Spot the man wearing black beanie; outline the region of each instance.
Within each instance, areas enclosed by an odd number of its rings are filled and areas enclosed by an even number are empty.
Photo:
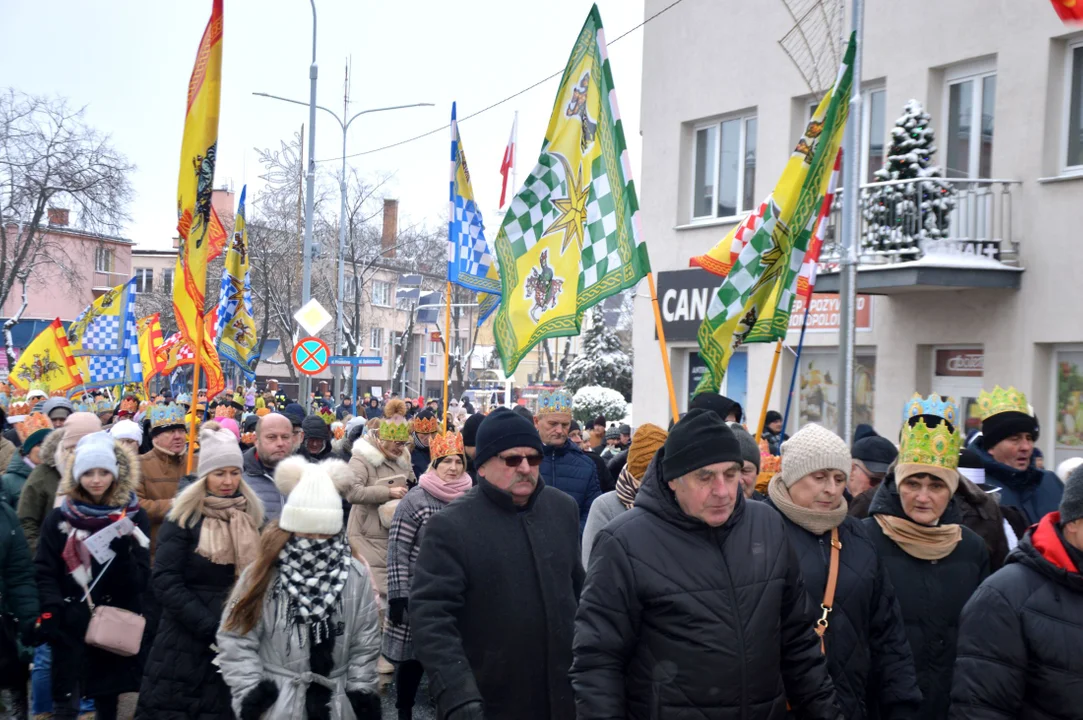
[[[595,538],[576,623],[571,676],[579,718],[637,718],[677,716],[692,707],[703,717],[785,717],[788,701],[806,717],[835,720],[842,717],[815,631],[816,618],[801,577],[799,563],[788,542],[781,515],[764,503],[746,501],[740,487],[741,447],[733,432],[714,411],[697,407],[676,423],[645,473],[633,507],[610,522]]]
[[[476,440],[478,429],[486,416],[479,413],[476,413],[469,416],[463,425],[461,433],[463,439],[464,447],[467,459],[467,471],[471,478],[474,485],[477,485],[477,475],[474,460],[476,449]]]
[[[575,501],[562,491],[546,486],[539,473],[544,445],[531,422],[503,407],[486,416],[476,430],[474,461],[479,484],[427,520],[415,566],[408,606],[416,656],[430,677],[430,690],[438,705],[437,717],[468,720],[485,717],[539,720],[576,717],[567,668],[571,665],[574,619],[584,574],[579,553],[579,512]]]

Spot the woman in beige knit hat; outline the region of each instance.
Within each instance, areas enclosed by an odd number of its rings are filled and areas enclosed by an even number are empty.
[[[898,606],[887,572],[858,519],[848,516],[845,488],[852,463],[848,445],[838,436],[819,425],[810,423],[781,445],[781,472],[770,480],[766,503],[783,514],[788,539],[797,555],[811,605],[820,609],[816,628],[845,718],[852,720],[865,720],[867,688],[881,709],[880,717],[912,716],[920,701],[915,670]]]

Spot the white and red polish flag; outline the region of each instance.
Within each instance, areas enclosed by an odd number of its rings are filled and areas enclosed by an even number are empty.
[[[508,143],[503,157],[500,172],[503,178],[499,206],[504,207],[509,176],[514,167],[515,159],[515,150],[517,127],[517,113],[516,113]]]

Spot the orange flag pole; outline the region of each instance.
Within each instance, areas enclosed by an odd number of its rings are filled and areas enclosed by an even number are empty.
[[[782,349],[783,342],[781,338],[777,342],[768,380],[767,387],[755,438],[755,442],[758,444],[762,436],[770,397],[773,387],[774,380]]]
[[[657,296],[653,272],[647,272],[647,277],[651,300],[655,318],[656,327],[671,408],[672,419],[675,423],[679,417],[679,410],[675,392],[671,369],[660,309]]]
[[[205,320],[201,314],[197,322],[197,345],[194,349],[195,362],[194,363],[193,382],[191,394],[191,403],[189,413],[189,421],[187,445],[186,473],[192,473],[197,429],[198,425],[196,421],[199,402],[198,401],[200,382],[200,375],[203,351],[205,326]]]

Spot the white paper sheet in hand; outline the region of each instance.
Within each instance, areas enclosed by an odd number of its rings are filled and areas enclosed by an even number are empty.
[[[130,534],[134,527],[132,520],[126,516],[88,537],[84,541],[85,546],[91,554],[100,564],[104,564],[113,558],[115,554],[110,548],[111,542],[118,536]]]

